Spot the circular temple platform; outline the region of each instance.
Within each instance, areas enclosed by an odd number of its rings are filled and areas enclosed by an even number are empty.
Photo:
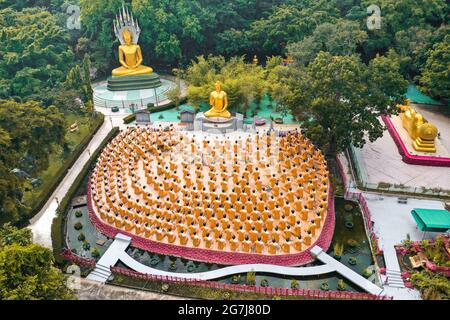
[[[161,79],[161,85],[155,88],[132,90],[112,91],[108,89],[108,85],[107,81],[103,81],[94,87],[93,90],[94,103],[96,108],[109,108],[117,107],[123,110],[131,110],[128,112],[131,112],[132,105],[134,105],[134,110],[138,110],[147,108],[147,104],[151,103],[156,104],[167,100],[166,93],[174,87],[175,83],[169,80]]]
[[[103,151],[90,178],[89,203],[91,219],[100,231],[111,237],[120,232],[133,237],[133,245],[157,253],[183,257],[189,259],[225,264],[266,263],[281,265],[300,265],[313,261],[309,250],[317,244],[326,249],[330,246],[334,228],[334,206],[326,162],[322,154],[303,136],[297,131],[289,132],[281,136],[274,134],[249,134],[237,132],[220,136],[199,132],[185,132],[138,127],[121,132]]]

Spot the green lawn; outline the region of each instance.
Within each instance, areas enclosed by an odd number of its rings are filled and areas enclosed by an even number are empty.
[[[38,177],[42,179],[42,183],[38,188],[32,189],[31,183],[27,183],[23,200],[26,205],[32,207],[36,204],[42,195],[43,191],[47,190],[52,183],[53,179],[73,151],[83,140],[87,136],[91,130],[90,125],[90,121],[92,124],[92,119],[88,116],[73,114],[67,114],[66,117],[68,129],[65,137],[71,152],[64,155],[62,147],[58,146],[54,148],[53,152],[49,157],[49,167],[44,171],[40,173]],[[77,121],[79,128],[78,132],[71,133],[69,127]]]

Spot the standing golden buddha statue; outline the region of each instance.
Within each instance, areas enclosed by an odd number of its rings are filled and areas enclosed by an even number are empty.
[[[203,115],[209,118],[217,117],[218,118],[231,118],[231,114],[228,110],[228,97],[226,92],[222,90],[220,81],[215,84],[216,90],[210,94],[210,103],[211,109]]]

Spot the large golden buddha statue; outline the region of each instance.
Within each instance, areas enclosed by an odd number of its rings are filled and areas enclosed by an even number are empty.
[[[141,48],[138,44],[133,44],[133,34],[127,27],[122,34],[123,39],[125,43],[119,46],[119,61],[122,66],[112,71],[112,75],[117,77],[124,76],[128,76],[151,75],[153,72],[153,68],[142,65],[143,59]]]
[[[141,48],[138,44],[138,41],[141,30],[138,23],[128,11],[128,9],[122,8],[122,9],[114,22],[114,31],[121,44],[119,47],[119,61],[122,67],[112,70],[112,76],[116,77],[150,75],[154,72],[152,68],[142,65],[143,59]]]
[[[214,117],[221,118],[231,118],[231,114],[228,110],[228,100],[227,93],[221,89],[221,82],[217,82],[215,86],[216,86],[216,90],[211,93],[210,98],[210,103],[211,109],[203,115],[210,118]]]
[[[438,135],[438,129],[434,124],[430,123],[419,113],[415,109],[411,107],[409,100],[405,105],[400,105],[399,108],[403,111],[400,115],[404,129],[406,130],[413,141],[413,148],[417,151],[429,153],[435,153],[436,149],[435,140]]]

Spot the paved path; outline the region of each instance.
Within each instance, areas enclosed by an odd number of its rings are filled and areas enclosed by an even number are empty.
[[[175,296],[162,294],[141,290],[133,289],[105,284],[81,278],[80,281],[80,289],[76,291],[78,300],[189,300],[189,298]]]
[[[379,245],[383,252],[386,265],[388,285],[384,285],[384,294],[392,296],[397,300],[420,300],[420,294],[418,290],[404,288],[400,281],[402,282],[400,273],[401,271],[394,246],[406,239],[408,234],[412,241],[435,238],[436,234],[432,233],[425,234],[419,230],[410,212],[415,208],[444,209],[444,202],[435,200],[421,199],[408,197],[407,205],[398,203],[398,196],[375,193],[362,192],[368,204],[374,224],[374,230],[379,241]],[[345,165],[346,176],[352,187],[350,192],[361,192],[354,187],[353,177],[349,174],[350,170],[348,163],[344,156],[340,156],[341,162]],[[382,276],[384,281],[387,276]]]
[[[105,120],[102,126],[92,139],[88,146],[74,164],[67,174],[38,214],[31,219],[29,228],[33,231],[34,242],[39,244],[48,248],[52,248],[51,231],[52,220],[56,217],[56,211],[58,206],[58,202],[62,200],[84,166],[90,158],[90,153],[94,152],[112,129],[113,126],[124,127],[122,117],[105,117]]]
[[[404,163],[396,145],[388,131],[384,131],[383,137],[373,142],[368,141],[362,149],[355,149],[357,160],[362,173],[362,179],[367,183],[372,184],[376,187],[381,182],[400,185],[401,184],[412,189],[417,188],[418,193],[422,192],[421,187],[430,189],[434,188],[439,189],[450,190],[450,172],[449,168],[412,165]],[[448,131],[450,131],[450,125],[447,125]]]
[[[96,267],[86,279],[105,283],[111,274],[110,267],[116,265],[119,261],[131,269],[140,273],[163,276],[167,276],[187,279],[206,280],[212,280],[236,274],[251,272],[258,272],[282,275],[295,276],[309,276],[326,274],[336,272],[356,284],[364,290],[372,294],[377,295],[381,294],[382,289],[350,269],[327,254],[319,246],[313,247],[312,252],[324,265],[312,267],[290,267],[262,264],[257,264],[237,265],[200,273],[176,273],[163,271],[149,267],[140,263],[127,254],[125,250],[131,244],[131,238],[118,233],[114,242],[108,249],[98,262]]]

